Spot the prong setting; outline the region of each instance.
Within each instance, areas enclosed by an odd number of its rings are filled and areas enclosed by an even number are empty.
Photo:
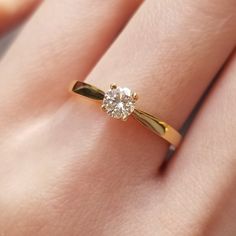
[[[135,91],[133,94],[134,95],[132,95],[134,100],[137,101],[138,99],[138,95]]]
[[[104,104],[102,104],[101,107],[102,110],[105,111],[106,111],[106,108]]]
[[[128,120],[128,116],[124,116],[123,118],[122,116],[122,121],[127,121]]]
[[[118,86],[114,83],[113,82],[110,86],[110,89],[116,89],[117,87]]]
[[[119,119],[125,121],[127,120],[129,115],[131,115],[135,108],[135,103],[138,98],[137,94],[133,92],[128,88],[124,87],[119,87],[115,84],[111,84],[110,86],[110,90],[109,90],[105,93],[102,105],[102,109],[109,115],[114,118]]]

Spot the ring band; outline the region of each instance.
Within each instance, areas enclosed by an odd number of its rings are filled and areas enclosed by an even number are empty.
[[[143,125],[162,138],[170,143],[175,149],[179,145],[182,138],[181,134],[171,126],[157,118],[147,113],[136,108],[135,107],[138,97],[136,93],[127,88],[118,87],[117,85],[113,84],[110,85],[110,89],[106,93],[94,86],[84,82],[78,81],[73,85],[72,91],[83,96],[96,100],[103,101],[101,106],[104,111],[108,114],[114,118],[123,120],[125,121],[131,115]]]

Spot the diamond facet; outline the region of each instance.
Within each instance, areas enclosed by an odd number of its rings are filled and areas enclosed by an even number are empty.
[[[130,89],[118,87],[113,85],[109,91],[105,93],[103,101],[102,108],[112,117],[118,119],[126,120],[129,115],[134,111],[135,107],[136,96],[134,96],[135,92],[134,94]]]

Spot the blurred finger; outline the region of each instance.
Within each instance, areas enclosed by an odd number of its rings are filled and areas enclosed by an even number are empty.
[[[41,0],[20,0],[22,1],[16,0],[0,0],[0,35],[2,34],[16,24],[21,22],[24,18],[28,16]]]

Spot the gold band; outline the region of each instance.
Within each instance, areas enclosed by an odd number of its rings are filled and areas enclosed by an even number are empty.
[[[136,108],[135,107],[132,113],[132,116],[138,121],[153,132],[161,137],[167,141],[175,147],[173,148],[175,148],[179,145],[182,138],[181,134],[176,130],[172,127],[166,123],[151,115]],[[105,94],[105,92],[92,85],[79,81],[77,81],[74,86],[73,85],[72,91],[76,93],[92,99],[99,100],[103,101]]]

